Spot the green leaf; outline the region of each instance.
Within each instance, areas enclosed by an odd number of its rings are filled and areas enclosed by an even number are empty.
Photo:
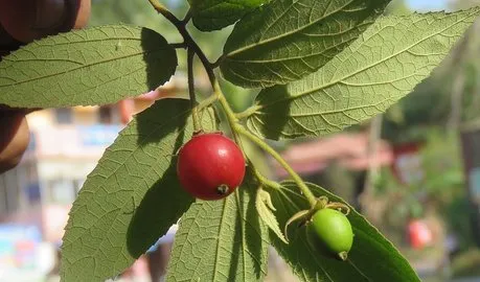
[[[108,26],[89,28],[53,36],[34,42],[7,56],[0,63],[0,104],[6,104],[13,107],[63,107],[79,105],[89,105],[113,103],[127,97],[135,96],[152,90],[169,80],[175,71],[177,64],[176,52],[161,35],[150,29],[123,25]]]
[[[211,282],[230,281],[243,281],[247,282],[262,281],[267,271],[268,230],[259,219],[255,207],[255,185],[250,184],[251,176],[247,176],[246,182],[232,195],[221,201],[199,201],[192,205],[186,214],[181,218],[169,264],[167,281],[207,281]]]
[[[305,136],[321,136],[341,130],[346,127],[360,122],[385,111],[390,106],[412,91],[415,85],[430,75],[431,71],[445,58],[451,48],[480,13],[479,7],[468,10],[447,14],[440,12],[425,14],[414,14],[402,17],[394,16],[383,17],[373,25],[355,42],[317,72],[301,80],[285,86],[277,86],[262,90],[256,98],[256,111],[247,119],[248,127],[257,134],[273,139],[293,138]]]
[[[123,130],[113,144],[108,148],[95,169],[88,177],[76,200],[73,205],[63,240],[61,277],[63,281],[103,281],[118,274],[129,266],[165,233],[191,205],[194,199],[181,188],[176,175],[176,164],[174,156],[185,141],[191,139],[193,128],[189,117],[189,100],[172,99],[158,100],[152,107],[141,113]],[[204,127],[211,130],[215,128],[211,115],[203,114]]]
[[[383,11],[390,0],[335,0],[331,1],[303,0],[296,1],[286,0],[276,0],[247,15],[237,23],[224,48],[224,59],[220,67],[226,79],[242,87],[257,88],[263,88],[279,84],[285,84],[299,79],[315,71],[325,64],[357,38]]]
[[[409,264],[388,240],[384,237],[358,213],[352,209],[348,217],[352,225],[355,236],[353,246],[349,253],[347,261],[343,262],[333,257],[327,256],[313,248],[307,243],[306,228],[293,225],[289,228],[288,238],[291,240],[287,246],[275,236],[271,236],[272,243],[279,253],[291,267],[293,271],[304,282],[316,281],[377,281],[402,282],[407,281],[411,282],[420,281],[417,275]],[[283,190],[272,192],[272,199],[277,209],[276,215],[280,224],[284,224],[294,214],[301,210],[308,209],[309,205],[305,198],[298,192],[299,190],[293,182],[283,182]],[[307,183],[309,187],[316,196],[326,196],[332,201],[346,203],[338,197],[313,184]]]
[[[193,15],[193,24],[199,29],[203,31],[209,31],[221,29],[234,23],[241,18],[247,13],[270,0],[192,0],[188,0],[191,7],[191,11]]]
[[[260,218],[270,229],[276,236],[285,243],[288,244],[288,243],[281,231],[277,220],[272,212],[276,210],[273,204],[269,193],[262,189],[258,189],[255,202],[257,211]]]

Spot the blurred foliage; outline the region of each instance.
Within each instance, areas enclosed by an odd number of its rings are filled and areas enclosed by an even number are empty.
[[[181,41],[181,37],[173,26],[167,21],[161,18],[146,0],[134,1],[102,0],[92,0],[92,12],[89,24],[93,26],[118,23],[133,24],[133,25],[144,26],[156,30],[166,37],[169,42],[177,41],[177,42]],[[186,2],[187,1],[159,1],[170,6],[170,3],[179,3],[174,6],[174,12],[178,15],[183,15],[188,8]]]
[[[459,244],[458,248],[465,250],[473,244],[469,218],[467,194],[464,177],[459,142],[455,134],[450,134],[438,128],[431,127],[424,132],[425,140],[419,152],[421,166],[422,178],[415,182],[406,184],[401,183],[388,167],[382,170],[375,186],[375,196],[387,202],[386,206],[391,207],[385,211],[384,223],[391,232],[402,232],[410,218],[420,218],[424,216],[426,209],[432,209],[445,219],[448,233],[454,234]]]
[[[453,1],[449,1],[448,3],[451,9],[455,10],[460,9],[465,9],[478,5],[480,5],[480,0],[457,0]]]
[[[457,278],[464,277],[471,277],[480,276],[480,267],[479,269],[480,261],[480,249],[472,249],[460,255],[459,255],[453,260],[452,265],[453,277]]]
[[[443,203],[447,202],[459,192],[463,193],[462,187],[464,182],[464,177],[462,169],[459,146],[459,141],[456,135],[446,133],[439,130],[430,130],[428,133],[426,143],[421,152],[422,167],[424,175],[424,179],[418,185],[430,195],[436,198],[439,203]]]
[[[458,134],[464,124],[480,124],[480,45],[480,22],[478,22],[455,48],[443,64],[436,68],[432,76],[418,85],[411,94],[389,109],[385,115],[382,136],[393,144],[399,144],[411,142],[421,142],[423,146],[420,153],[423,177],[421,181],[407,185],[399,183],[389,169],[384,169],[376,185],[377,197],[385,197],[389,207],[385,215],[385,223],[392,231],[401,232],[409,218],[423,216],[426,208],[433,207],[445,220],[448,232],[455,235],[460,249],[465,250],[472,246],[473,241],[469,215],[470,209],[464,176]],[[449,2],[448,10],[464,9],[480,4],[480,0],[458,0]],[[389,12],[395,14],[404,14],[409,12],[403,0],[393,0]],[[460,105],[460,127],[448,128],[447,124],[451,121],[455,101]]]
[[[385,115],[383,137],[394,143],[400,143],[426,140],[428,128],[432,126],[445,126],[451,117],[453,96],[456,90],[462,92],[459,96],[461,108],[461,124],[470,123],[480,118],[480,71],[480,60],[478,60],[480,53],[480,22],[470,29],[465,39],[459,42],[447,59],[434,71],[433,75],[418,85],[411,94],[389,109]],[[480,4],[480,0],[460,0],[449,2],[449,10],[463,9]],[[405,2],[400,0],[394,0],[390,6],[389,13],[404,14],[409,12]],[[458,79],[462,82],[456,84]]]

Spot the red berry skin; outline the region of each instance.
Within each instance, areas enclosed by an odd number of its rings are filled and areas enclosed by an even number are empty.
[[[242,183],[245,173],[245,160],[242,152],[238,146],[230,139],[219,133],[197,134],[181,148],[178,156],[177,169],[177,173],[181,184],[185,190],[195,197],[204,200],[216,200],[224,198],[233,192]]]

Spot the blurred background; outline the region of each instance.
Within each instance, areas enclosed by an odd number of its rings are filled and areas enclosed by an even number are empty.
[[[310,139],[271,143],[306,180],[321,185],[349,201],[389,238],[410,261],[424,281],[480,281],[480,22],[476,23],[432,76],[416,87],[415,91],[382,115],[344,132],[319,139]],[[20,165],[0,176],[0,281],[58,281],[59,247],[70,208],[88,173],[92,170],[106,148],[132,116],[148,107],[157,99],[170,96],[185,96],[187,83],[185,66],[180,65],[175,78],[159,89],[132,99],[101,107],[80,107],[37,111],[27,116],[31,132],[31,141]],[[146,1],[92,0],[92,14],[89,24],[93,26],[120,22],[146,26],[161,32],[171,42],[181,42],[181,38],[170,24],[157,15]],[[117,278],[121,281],[162,281],[175,231],[175,226],[132,267]],[[387,12],[393,14],[407,14],[416,11],[455,10],[480,4],[480,0],[393,0]],[[219,56],[231,28],[222,31],[206,33],[192,32],[212,62]],[[251,103],[256,92],[237,88],[226,82],[221,83],[235,111],[242,111]],[[268,281],[297,281],[272,249]],[[264,173],[278,180],[286,177],[285,172],[259,152],[255,161],[261,165]],[[181,17],[188,8],[185,0],[164,0],[165,4]],[[208,95],[210,90],[205,73],[198,67],[196,82],[201,93]],[[185,53],[179,50],[180,62],[184,62]]]

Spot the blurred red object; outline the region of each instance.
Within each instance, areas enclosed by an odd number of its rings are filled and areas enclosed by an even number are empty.
[[[432,244],[433,240],[433,234],[426,222],[422,220],[417,219],[409,222],[408,227],[408,235],[411,247],[415,249],[422,249]]]

